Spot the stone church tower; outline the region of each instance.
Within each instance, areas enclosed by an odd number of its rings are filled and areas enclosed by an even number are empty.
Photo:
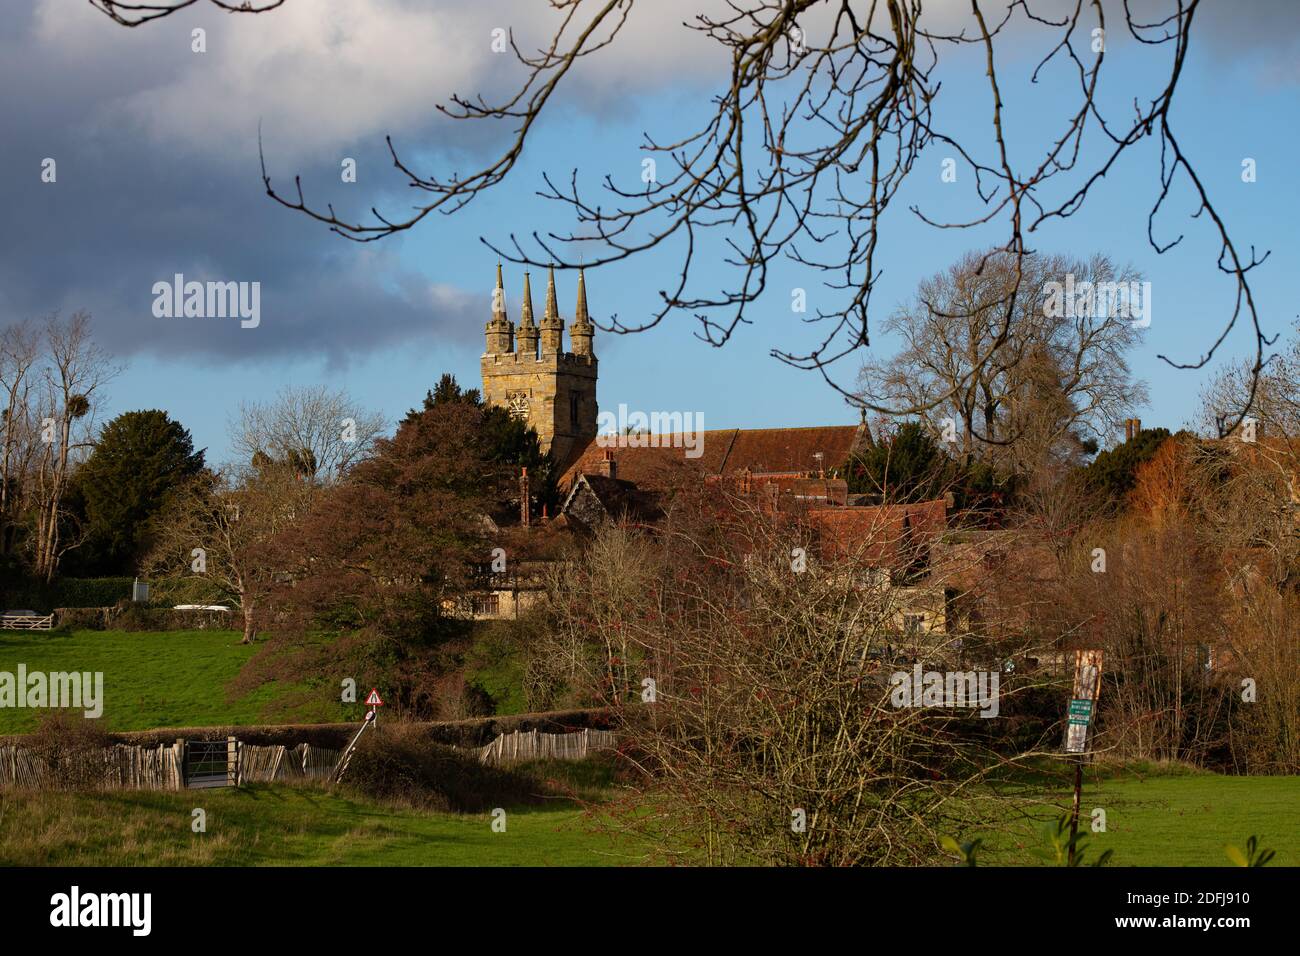
[[[569,327],[572,352],[564,352],[564,324],[557,305],[553,267],[549,275],[544,314],[539,324],[534,322],[529,276],[526,272],[518,327],[507,317],[501,269],[498,265],[491,320],[486,324],[486,350],[481,360],[483,395],[487,403],[503,406],[534,427],[540,438],[543,451],[550,450],[560,471],[564,470],[597,435],[597,362],[593,350],[594,327],[588,316],[584,273],[579,271],[575,316]]]

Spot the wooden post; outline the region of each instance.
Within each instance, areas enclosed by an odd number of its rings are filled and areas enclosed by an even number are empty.
[[[239,771],[239,742],[235,736],[227,736],[227,760],[228,764],[227,777],[227,785],[238,787],[241,782]]]
[[[1080,810],[1083,766],[1083,755],[1076,755],[1074,759],[1075,769],[1073,805],[1070,828],[1070,840],[1068,854],[1068,864],[1074,867],[1076,855],[1076,841]]]
[[[185,770],[184,766],[185,748],[184,739],[177,738],[175,749],[175,758],[173,762],[173,772],[172,776],[175,788],[179,790],[185,788]]]

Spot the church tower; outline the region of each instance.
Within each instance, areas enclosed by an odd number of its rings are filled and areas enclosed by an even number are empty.
[[[517,329],[507,316],[500,265],[493,300],[493,315],[486,327],[486,350],[481,360],[483,395],[488,404],[503,406],[536,429],[544,451],[549,449],[562,472],[597,435],[597,362],[593,348],[594,327],[588,313],[584,274],[579,270],[575,318],[569,328],[573,352],[564,351],[564,323],[559,310],[553,268],[549,274],[542,322],[534,322],[529,273],[525,273],[520,316]]]

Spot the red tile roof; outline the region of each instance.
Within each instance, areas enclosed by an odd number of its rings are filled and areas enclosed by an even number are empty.
[[[684,437],[695,440],[694,458],[688,457],[683,435],[632,436],[625,447],[602,447],[599,439],[593,439],[578,455],[561,477],[561,486],[569,487],[577,473],[598,474],[606,451],[612,452],[618,478],[634,482],[643,488],[661,488],[671,483],[674,475],[687,474],[710,476],[726,475],[747,470],[756,475],[785,474],[795,475],[839,468],[846,462],[860,433],[860,425],[772,429],[731,429],[707,431]],[[639,439],[648,443],[644,447],[633,447],[630,443]]]
[[[735,478],[733,483],[739,493],[759,495],[768,501],[845,506],[848,502],[848,484],[845,479],[813,477],[786,474],[766,475],[751,475],[743,473]]]
[[[824,555],[828,557],[844,557],[855,556],[868,563],[883,566],[896,566],[908,563],[914,556],[905,553],[914,548],[928,555],[929,547],[945,532],[947,507],[943,499],[912,504],[863,507],[839,507],[819,508],[808,512],[808,519],[818,533]]]

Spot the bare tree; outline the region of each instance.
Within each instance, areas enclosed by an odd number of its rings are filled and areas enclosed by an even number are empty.
[[[938,861],[940,834],[965,828],[958,815],[982,812],[978,780],[1001,761],[968,714],[906,706],[893,699],[903,661],[950,668],[963,653],[954,634],[938,628],[923,634],[908,630],[905,615],[916,592],[890,585],[880,566],[881,556],[904,548],[898,527],[882,518],[845,552],[818,546],[816,531],[798,513],[782,514],[716,487],[688,502],[677,499],[666,522],[649,536],[614,526],[600,530],[589,551],[565,568],[547,600],[550,642],[542,648],[551,686],[566,681],[619,716],[625,754],[639,771],[618,819],[634,830],[649,824],[657,843],[685,847],[711,864],[912,864]],[[648,821],[641,809],[650,798],[666,811]],[[1002,686],[1002,707],[1016,695]]]
[[[1234,411],[1242,407],[1257,424],[1257,431],[1265,435],[1300,438],[1300,318],[1292,326],[1292,335],[1278,352],[1272,356],[1262,371],[1257,376],[1249,362],[1232,362],[1219,371],[1202,394],[1197,425],[1213,434],[1225,435],[1229,431]]]
[[[223,475],[204,473],[186,485],[169,502],[158,525],[156,546],[143,563],[148,574],[164,576],[200,575],[223,596],[239,606],[243,623],[243,644],[251,644],[257,634],[260,603],[277,581],[278,570],[269,549],[273,538],[306,513],[312,488],[291,468],[283,465]]]
[[[41,370],[42,380],[38,414],[42,448],[38,453],[35,472],[35,501],[36,511],[33,568],[37,575],[51,581],[56,572],[61,555],[76,542],[60,540],[66,517],[62,505],[73,465],[93,444],[94,424],[103,386],[122,370],[92,338],[89,313],[77,312],[65,321],[52,316],[44,327],[45,365]]]
[[[332,390],[324,386],[284,388],[272,402],[242,404],[238,419],[231,427],[234,448],[246,465],[264,456],[273,461],[291,464],[306,479],[329,481],[342,477],[353,464],[368,456],[386,426],[382,415],[365,411],[353,401],[344,389]]]
[[[673,311],[695,316],[700,338],[719,346],[727,342],[768,285],[770,263],[779,256],[825,274],[826,306],[816,310],[817,345],[806,351],[771,350],[778,359],[816,372],[853,402],[886,415],[923,414],[955,397],[960,388],[930,395],[923,403],[887,404],[840,384],[837,363],[870,345],[870,302],[879,274],[875,256],[887,210],[929,146],[942,146],[965,171],[983,208],[967,219],[951,221],[911,206],[922,223],[938,228],[973,228],[1003,221],[1007,238],[997,246],[1016,266],[1001,325],[1007,334],[1015,313],[1022,260],[1032,253],[1026,235],[1082,209],[1093,189],[1131,149],[1151,139],[1160,146],[1159,187],[1146,222],[1149,244],[1161,255],[1182,241],[1157,239],[1156,220],[1175,184],[1189,188],[1197,205],[1192,217],[1209,224],[1219,247],[1217,267],[1235,286],[1235,303],[1219,334],[1197,358],[1182,362],[1159,356],[1177,368],[1203,368],[1243,316],[1253,325],[1252,377],[1263,369],[1270,340],[1261,326],[1248,274],[1269,255],[1242,257],[1175,131],[1171,116],[1201,0],[1168,0],[1162,13],[1138,16],[1126,2],[1122,23],[1109,23],[1101,0],[1073,0],[1060,15],[1045,15],[1029,0],[984,4],[974,0],[966,21],[950,28],[919,0],[740,0],[682,25],[718,44],[718,87],[712,112],[699,127],[645,140],[643,148],[657,170],[639,183],[622,184],[607,174],[601,182],[604,202],[573,172],[565,183],[545,174],[542,194],[564,207],[575,226],[487,244],[514,262],[592,268],[668,244],[681,258],[678,274],[647,321],[609,324],[617,332],[649,329]],[[474,172],[418,173],[387,139],[393,164],[423,201],[404,214],[348,218],[330,203],[308,202],[298,177],[291,192],[276,189],[263,161],[263,181],[270,197],[355,241],[372,241],[410,229],[435,212],[451,214],[503,181],[517,164],[540,117],[565,83],[580,82],[582,60],[616,47],[636,0],[551,0],[559,24],[548,42],[531,54],[509,39],[526,78],[500,100],[458,95],[439,110],[453,119],[502,123],[511,128],[507,146],[494,160]],[[1015,163],[1004,131],[1015,121],[1000,89],[1011,80],[997,54],[1010,45],[1020,52],[1041,40],[1042,57],[1024,79],[1054,78],[1074,97],[1029,162]],[[988,138],[963,142],[935,122],[942,61],[970,46],[982,56],[989,107]],[[1095,95],[1102,77],[1108,33],[1123,31],[1151,54],[1168,47],[1167,79],[1122,98],[1129,115],[1107,115]],[[117,22],[130,27],[190,7],[196,0],[160,0],[153,5],[91,0]],[[240,5],[212,0],[221,10],[261,13],[280,4]],[[711,286],[720,256],[734,277],[721,290]],[[1099,159],[1081,162],[1085,137],[1102,143]],[[696,289],[699,260],[708,264],[703,288]],[[1230,430],[1246,411],[1239,405],[1225,424]]]
[[[1006,462],[1016,471],[1028,472],[1077,447],[1084,438],[1103,439],[1145,395],[1145,388],[1131,380],[1125,353],[1140,340],[1140,325],[1126,314],[1127,300],[1110,292],[1122,289],[1126,295],[1139,276],[1116,268],[1102,255],[1085,262],[1058,256],[1015,257],[994,252],[968,255],[947,270],[922,283],[914,303],[893,313],[886,327],[901,337],[904,346],[892,360],[868,364],[863,373],[862,391],[896,405],[932,408],[928,423],[935,436],[943,437],[945,417],[964,465],[978,459]],[[1073,288],[1090,291],[1074,300]]]
[[[3,428],[3,443],[0,456],[0,554],[11,553],[16,543],[18,525],[30,492],[31,464],[38,447],[38,430],[34,425],[31,398],[34,377],[32,373],[38,359],[40,347],[38,334],[28,321],[5,327],[0,333],[0,398],[4,405],[0,412],[0,424]]]

